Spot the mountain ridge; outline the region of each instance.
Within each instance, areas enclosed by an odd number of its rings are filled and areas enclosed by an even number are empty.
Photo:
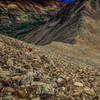
[[[33,43],[34,44],[38,44],[42,45],[47,44],[53,41],[57,41],[61,42],[72,43],[79,42],[77,41],[84,43],[86,42],[86,44],[90,43],[90,45],[95,44],[95,43],[99,45],[100,43],[100,34],[99,36],[100,30],[100,9],[99,11],[100,5],[100,1],[98,0],[96,1],[92,0],[86,1],[88,0],[81,0],[78,2],[74,2],[70,4],[65,7],[59,12],[55,15],[53,19],[46,23],[46,25],[45,25],[38,30],[36,32],[36,36],[34,31],[32,32],[22,39],[23,40],[27,42]],[[59,16],[60,15],[62,16]]]
[[[13,1],[9,0],[0,0],[0,31],[1,35],[2,33],[15,38],[19,39],[27,34],[31,31],[42,25],[49,20],[50,16],[51,18],[53,14],[57,12],[56,11],[58,8],[57,4],[58,5],[59,5],[58,3],[53,1],[49,2],[47,0],[46,4],[44,1],[45,6],[43,6],[43,4],[37,2],[36,4],[36,2],[32,2],[32,0],[26,0],[24,1],[20,0],[22,1],[16,0]]]

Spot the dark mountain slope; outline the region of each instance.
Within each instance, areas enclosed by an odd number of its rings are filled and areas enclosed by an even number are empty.
[[[96,44],[94,43],[99,44],[100,42],[100,0],[80,0],[80,2],[74,2],[70,4],[67,5],[54,16],[54,18],[49,21],[46,25],[42,27],[38,30],[34,32],[32,32],[22,39],[23,40],[30,43],[43,45],[49,43],[53,41],[58,41],[70,43],[75,43],[75,41],[83,41],[87,43]]]
[[[31,0],[0,0],[0,34],[5,34],[12,37],[19,39],[27,34],[41,25],[45,24],[50,18],[51,17],[53,16],[58,7],[57,8],[58,3],[53,1],[50,2],[46,0],[44,0],[44,2],[42,2],[43,0],[38,0],[41,1],[41,2],[32,2],[32,0]]]

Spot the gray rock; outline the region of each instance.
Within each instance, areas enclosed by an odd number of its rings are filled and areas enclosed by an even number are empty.
[[[54,95],[54,86],[53,88],[52,84],[47,84],[46,83],[42,84],[42,85],[38,87],[37,92],[37,94],[41,95],[41,94]]]

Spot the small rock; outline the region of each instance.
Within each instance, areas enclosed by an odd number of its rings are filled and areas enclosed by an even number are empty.
[[[77,88],[76,90],[75,88],[73,95],[75,96],[80,95],[83,91],[83,89],[81,88]]]
[[[19,97],[24,98],[27,96],[26,91],[22,90],[17,90],[16,92]],[[12,100],[12,99],[11,98],[11,100]]]
[[[57,83],[61,83],[64,82],[64,79],[60,77],[60,78],[57,79]]]
[[[13,61],[10,59],[7,60],[7,65],[9,66],[13,66]]]
[[[83,84],[79,82],[75,82],[74,85],[76,86],[83,87]]]
[[[19,76],[14,76],[13,75],[12,80],[21,80],[21,77]]]
[[[28,72],[28,73],[22,76],[22,83],[26,85],[34,83],[33,82],[33,72]]]
[[[31,53],[30,52],[26,52],[24,53],[28,56],[31,56]]]
[[[84,87],[84,92],[90,95],[93,95],[95,93],[93,88],[86,87],[85,89]]]
[[[8,9],[17,9],[19,7],[15,4],[10,4],[6,7],[8,7]]]
[[[14,88],[8,87],[4,89],[6,92],[11,92],[12,93],[16,90],[12,89]]]
[[[34,56],[32,57],[34,61],[42,62],[41,61],[41,60],[39,56]]]
[[[64,91],[67,89],[64,87],[60,88]]]
[[[39,86],[37,90],[37,94],[41,95],[41,94],[54,95],[54,89],[52,85],[50,84],[48,84],[44,83],[43,85]]]
[[[44,55],[40,57],[42,61],[45,61],[46,63],[50,63],[50,60],[48,59],[49,58]]]
[[[70,77],[66,77],[66,80],[69,81],[70,79]]]
[[[40,98],[38,96],[37,98],[33,98],[32,100],[40,100]]]

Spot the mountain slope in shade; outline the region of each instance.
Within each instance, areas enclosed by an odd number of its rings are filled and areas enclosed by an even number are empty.
[[[42,25],[50,19],[50,17],[52,17],[56,11],[59,7],[58,8],[59,3],[52,1],[50,2],[46,0],[45,2],[41,2],[43,1],[41,0],[38,2],[32,2],[32,0],[7,0],[3,1],[5,0],[0,0],[0,34],[5,34],[15,38],[19,39],[27,34],[31,31]]]
[[[100,44],[100,0],[81,0],[77,2],[74,2],[68,5],[61,10],[55,15],[53,19],[52,19],[48,22],[42,27],[38,30],[34,32],[34,31],[32,32],[22,39],[23,40],[27,42],[33,43],[34,44],[38,44],[42,45],[47,44],[53,41],[58,41],[68,43],[75,43],[79,41],[88,44],[88,43],[92,45],[95,44]]]

